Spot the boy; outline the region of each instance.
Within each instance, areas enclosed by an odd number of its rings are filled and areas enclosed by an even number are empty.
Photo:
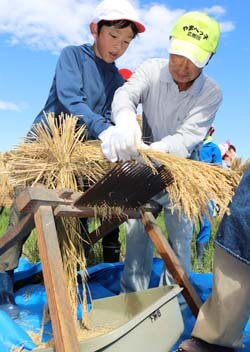
[[[111,104],[115,90],[121,86],[124,82],[115,65],[114,61],[124,54],[133,38],[138,34],[145,31],[145,27],[139,20],[136,12],[128,0],[103,0],[96,9],[94,18],[90,25],[90,31],[94,38],[94,45],[86,44],[79,46],[70,46],[63,49],[57,64],[55,74],[46,104],[34,121],[34,124],[40,123],[44,117],[43,110],[47,113],[52,112],[57,116],[61,113],[71,114],[78,117],[79,123],[87,125],[88,138],[106,140],[114,127],[111,121]],[[0,309],[3,309],[14,318],[19,314],[14,300],[13,289],[13,270],[17,267],[22,248],[23,241],[16,244],[0,256]],[[11,226],[15,225],[20,216],[14,206],[10,222]],[[110,243],[118,242],[118,228],[111,236]]]

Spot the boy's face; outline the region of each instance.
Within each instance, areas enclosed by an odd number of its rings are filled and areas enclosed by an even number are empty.
[[[236,156],[236,152],[231,148],[229,148],[226,154],[227,157],[232,161]]]
[[[133,32],[130,26],[120,29],[113,26],[109,27],[104,25],[101,28],[99,35],[97,29],[97,24],[91,22],[90,30],[95,40],[94,46],[93,46],[96,56],[104,60],[105,62],[110,63],[114,62],[117,59],[125,52],[133,38]]]
[[[172,76],[174,81],[179,85],[183,87],[183,90],[188,89],[193,82],[200,74],[202,70],[203,69],[199,68],[192,63],[189,59],[183,56],[172,54],[170,54],[169,63],[169,70]]]

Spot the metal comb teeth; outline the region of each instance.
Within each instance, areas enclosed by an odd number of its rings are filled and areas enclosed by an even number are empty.
[[[156,172],[153,171],[152,168],[138,161],[128,161],[117,165],[92,187],[89,189],[75,201],[74,205],[78,207],[85,206],[96,206],[105,204],[108,206],[117,206],[123,208],[135,208],[148,202],[150,198],[151,198],[173,182],[173,178],[170,172],[166,170],[163,166],[156,166]]]

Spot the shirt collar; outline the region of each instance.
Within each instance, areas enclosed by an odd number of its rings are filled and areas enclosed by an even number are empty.
[[[213,138],[212,136],[207,136],[204,141],[203,143],[204,145],[209,143],[212,142]]]

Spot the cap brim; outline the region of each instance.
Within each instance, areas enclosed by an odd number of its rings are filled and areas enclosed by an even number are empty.
[[[130,18],[124,18],[113,16],[102,16],[101,18],[99,17],[94,18],[92,21],[92,22],[97,23],[102,20],[111,21],[127,20],[133,22],[137,28],[138,32],[139,33],[143,33],[146,29],[144,25],[140,22],[137,21]]]
[[[203,68],[208,62],[211,56],[211,53],[204,50],[198,46],[188,41],[181,40],[177,38],[172,37],[170,41],[169,53],[178,55],[183,56],[189,59],[193,64],[199,68]]]
[[[136,26],[138,30],[138,33],[142,33],[145,32],[146,28],[145,27],[142,23],[136,21],[132,21]]]

